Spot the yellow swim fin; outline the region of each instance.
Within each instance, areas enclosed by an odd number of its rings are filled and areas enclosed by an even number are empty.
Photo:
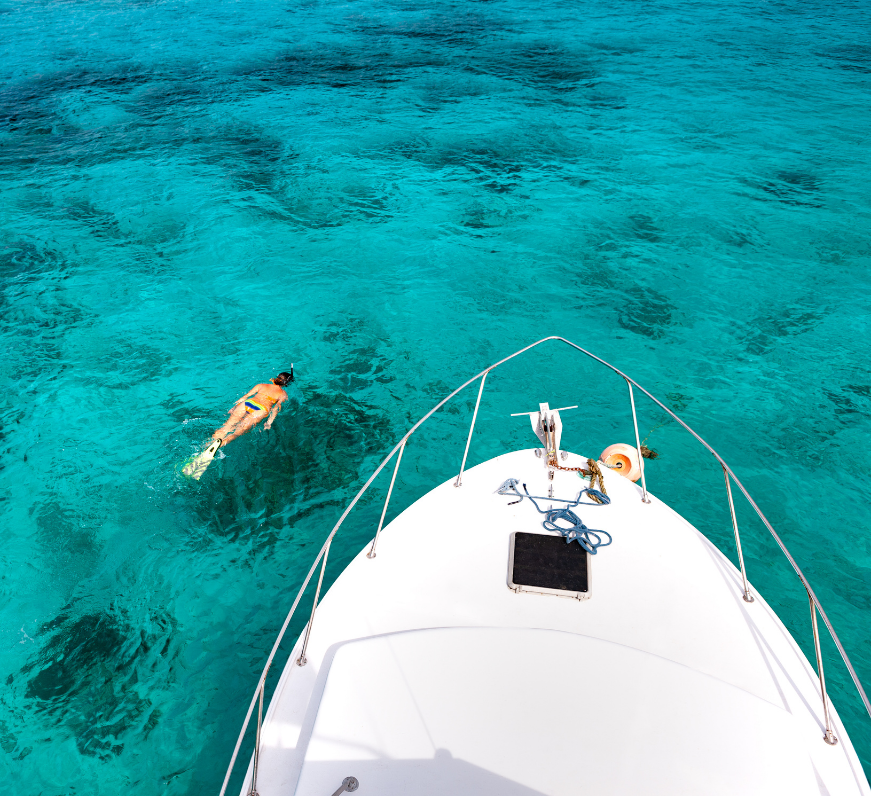
[[[220,438],[213,441],[206,449],[186,463],[182,470],[183,475],[192,479],[199,480],[210,464],[221,446],[222,441]]]

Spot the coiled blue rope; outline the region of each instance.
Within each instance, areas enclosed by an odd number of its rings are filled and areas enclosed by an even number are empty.
[[[597,490],[589,488],[582,489],[574,501],[529,495],[526,484],[522,484],[525,495],[531,501],[539,513],[546,515],[542,525],[546,530],[558,532],[564,536],[568,544],[576,540],[581,547],[592,555],[597,555],[598,548],[610,545],[613,540],[608,531],[589,529],[571,509],[579,505],[587,505],[594,506],[610,504],[610,497]],[[525,496],[517,490],[518,480],[513,478],[505,481],[496,492],[501,495],[517,495],[519,499],[507,505],[512,505],[523,500]],[[568,505],[562,508],[542,510],[538,505],[537,500],[559,501]],[[581,499],[585,493],[600,502],[586,502]],[[568,527],[556,524],[558,520],[568,523]]]

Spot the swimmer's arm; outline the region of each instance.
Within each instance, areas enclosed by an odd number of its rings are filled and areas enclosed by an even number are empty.
[[[264,426],[265,429],[270,429],[275,418],[284,400],[286,400],[286,397],[278,400],[273,406],[269,416]]]

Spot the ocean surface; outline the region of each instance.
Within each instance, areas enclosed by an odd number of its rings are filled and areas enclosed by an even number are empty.
[[[673,407],[721,452],[766,512],[811,580],[867,687],[871,685],[871,493],[869,319],[871,304],[871,2],[684,1],[296,2],[1,1],[0,6],[0,672],[0,779],[19,796],[216,794],[265,656],[310,563],[346,503],[404,431],[438,400],[483,367],[536,339],[560,333],[616,364]],[[565,447],[593,457],[611,442],[633,442],[628,396],[621,380],[553,342],[489,376],[469,464],[535,441],[525,421],[508,416],[545,402],[582,407],[565,415]],[[708,455],[643,397],[638,404],[642,437],[661,455],[648,466],[649,486],[735,558],[722,474]],[[476,394],[472,387],[413,437],[403,462],[389,516],[457,471]],[[201,446],[239,395],[295,363],[291,404],[268,433],[259,430],[231,444],[198,484],[179,477],[177,465]],[[807,597],[763,527],[738,498],[749,577],[812,656]],[[823,648],[831,692],[866,768],[871,773],[871,726],[830,641]],[[351,516],[333,546],[327,581],[373,536],[390,469]],[[304,626],[305,602],[287,642]]]

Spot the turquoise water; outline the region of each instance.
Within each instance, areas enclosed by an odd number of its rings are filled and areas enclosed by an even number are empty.
[[[20,794],[215,794],[269,645],[317,549],[357,487],[410,423],[475,371],[534,339],[560,333],[611,360],[673,406],[723,454],[751,490],[809,576],[865,683],[871,685],[871,560],[868,517],[871,368],[868,363],[871,77],[869,3],[775,2],[317,2],[83,2],[0,4],[0,341],[2,348],[0,612],[0,773]],[[470,463],[534,441],[525,423],[507,416],[543,402],[583,406],[565,417],[567,446],[590,455],[632,435],[624,384],[553,344],[489,377]],[[648,467],[651,487],[733,555],[721,473],[675,425],[641,400],[641,431],[662,456]],[[237,396],[295,362],[298,376],[292,405],[269,432],[257,431],[232,444],[197,485],[180,480],[174,469],[221,421]],[[475,395],[471,393],[426,426],[408,445],[391,513],[456,471]],[[739,501],[749,575],[811,655],[807,600],[762,527]],[[830,643],[824,649],[831,691],[867,770],[871,772],[871,728]],[[328,579],[373,535],[387,481],[382,478],[347,524],[333,549]]]

